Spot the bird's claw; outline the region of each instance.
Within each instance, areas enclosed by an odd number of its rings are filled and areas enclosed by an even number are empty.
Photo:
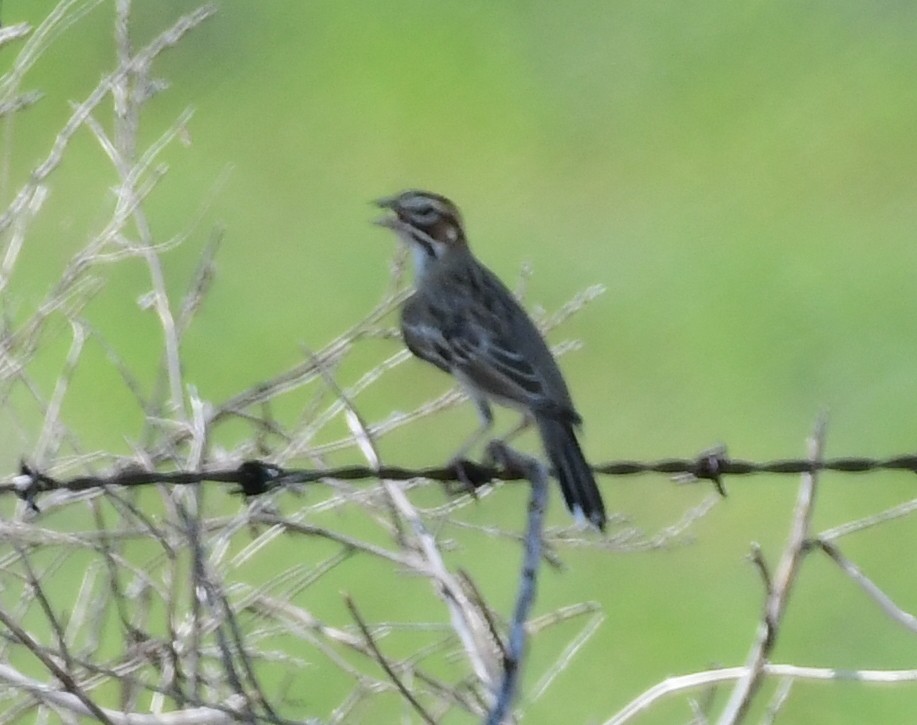
[[[454,459],[448,464],[448,468],[453,469],[455,476],[455,480],[447,483],[447,488],[450,483],[455,485],[455,491],[461,493],[469,493],[474,494],[476,490],[492,480],[492,468],[466,459]]]

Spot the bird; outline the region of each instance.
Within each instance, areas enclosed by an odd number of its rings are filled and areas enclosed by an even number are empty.
[[[558,480],[567,507],[577,521],[586,520],[602,532],[606,522],[605,504],[576,435],[582,420],[573,403],[565,379],[538,328],[507,287],[471,253],[459,208],[443,195],[414,189],[374,201],[386,214],[374,223],[392,230],[410,250],[414,268],[414,289],[401,308],[400,325],[404,342],[413,355],[453,376],[476,406],[482,423],[452,460],[457,463],[493,426],[492,402],[522,412],[522,427],[532,422],[536,425],[547,457]]]

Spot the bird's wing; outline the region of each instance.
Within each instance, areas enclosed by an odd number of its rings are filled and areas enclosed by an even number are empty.
[[[426,324],[423,320],[415,318],[411,319],[406,314],[402,319],[401,328],[403,339],[410,352],[419,358],[434,365],[444,371],[451,374],[455,368],[454,355],[441,329],[434,325]]]
[[[472,332],[459,336],[453,340],[453,348],[461,351],[458,369],[463,376],[485,393],[501,402],[517,405],[532,412],[578,424],[580,419],[570,402],[555,361],[534,325],[518,307],[510,313],[506,311],[499,315],[481,312],[479,316],[471,315],[469,326]],[[537,351],[532,349],[537,342]]]
[[[402,317],[402,331],[406,344],[414,354],[445,371],[459,376],[465,384],[473,386],[477,391],[504,404],[509,404],[577,422],[578,417],[565,398],[558,400],[546,375],[560,375],[546,347],[543,355],[533,356],[520,338],[520,323],[532,325],[512,298],[498,309],[477,303],[474,299],[464,298],[463,303],[456,306],[457,297],[448,297],[453,306],[447,308],[437,300],[431,298],[411,300],[405,305]],[[525,330],[527,334],[538,334],[533,325],[531,331]],[[552,367],[549,372],[541,369],[546,364]]]
[[[497,329],[492,325],[481,325],[472,320],[467,329],[451,338],[455,367],[486,393],[530,406],[536,401],[547,397],[543,378],[525,357],[504,330]]]

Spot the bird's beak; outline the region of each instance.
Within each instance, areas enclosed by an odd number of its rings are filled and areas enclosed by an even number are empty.
[[[373,220],[373,224],[392,229],[398,229],[400,225],[400,221],[397,216],[386,215]],[[382,209],[393,210],[397,208],[398,196],[392,196],[376,199],[372,203],[376,206]]]
[[[397,205],[399,197],[397,195],[377,199],[372,202],[376,207],[387,209],[394,209]]]

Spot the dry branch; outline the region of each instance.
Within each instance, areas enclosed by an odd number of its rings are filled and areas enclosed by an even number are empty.
[[[749,656],[745,673],[734,689],[724,711],[718,721],[719,725],[731,725],[743,719],[760,685],[764,672],[764,666],[769,660],[779,633],[787,603],[807,549],[806,544],[814,505],[818,479],[817,471],[811,470],[803,474],[790,535],[775,574],[767,579],[767,593],[762,620],[760,624],[756,641]],[[827,420],[823,418],[818,421],[809,443],[809,461],[815,465],[821,461]],[[759,559],[764,570],[763,559]]]

